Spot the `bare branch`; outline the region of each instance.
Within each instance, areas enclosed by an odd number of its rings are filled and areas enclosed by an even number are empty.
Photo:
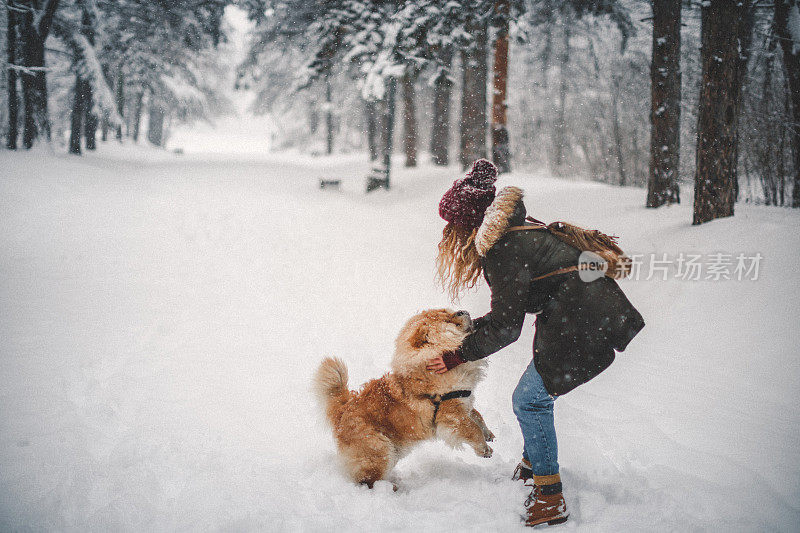
[[[34,26],[40,38],[44,41],[47,37],[50,31],[54,16],[59,4],[59,0],[48,0],[44,7],[37,16],[34,22]]]

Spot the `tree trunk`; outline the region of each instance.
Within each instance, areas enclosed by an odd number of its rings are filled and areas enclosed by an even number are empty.
[[[500,173],[511,172],[509,138],[507,124],[507,93],[509,38],[508,34],[509,26],[509,7],[508,0],[497,0],[495,8],[499,18],[499,23],[494,50],[493,75],[492,133],[492,157]]]
[[[75,94],[74,106],[72,111],[70,143],[69,148],[70,153],[81,154],[81,134],[85,139],[86,150],[96,150],[96,140],[97,118],[94,111],[93,93],[91,83],[79,75],[76,75]],[[95,40],[93,20],[87,7],[83,6],[82,15],[81,34],[86,37],[90,44],[94,46]]]
[[[71,114],[71,129],[69,143],[69,153],[77,155],[81,155],[81,141],[83,121],[85,110],[85,86],[87,83],[82,79],[80,75],[76,75],[76,80],[74,90],[74,99],[73,108]]]
[[[467,31],[473,37],[470,43],[462,52],[462,61],[463,79],[461,105],[461,127],[460,144],[461,148],[460,159],[462,168],[466,169],[477,159],[486,158],[487,154],[486,132],[487,128],[487,115],[486,111],[488,66],[487,61],[487,28],[486,23],[470,19],[467,23]]]
[[[780,206],[786,205],[786,200],[785,196],[786,188],[786,175],[787,171],[785,167],[786,151],[787,144],[792,157],[792,161],[790,169],[794,174],[790,179],[794,180],[793,189],[793,193],[797,192],[798,196],[798,204],[791,207],[800,207],[800,190],[797,189],[800,182],[797,167],[798,162],[796,154],[798,153],[792,145],[792,136],[798,133],[792,128],[786,128],[784,124],[780,129],[780,138],[779,142],[780,150],[778,156],[778,163]],[[784,77],[783,83],[784,93],[784,117],[790,117],[792,113],[792,108],[788,77]]]
[[[394,126],[395,116],[395,102],[397,81],[395,77],[389,77],[386,81],[386,89],[384,99],[384,109],[383,118],[381,126],[382,138],[382,164],[380,168],[374,169],[373,174],[369,177],[366,190],[369,192],[381,188],[390,189],[391,160],[393,149]]]
[[[615,153],[617,161],[618,177],[618,184],[622,186],[627,185],[627,181],[624,164],[624,156],[622,146],[622,136],[619,121],[618,99],[619,89],[619,79],[616,75],[612,75],[613,78],[611,95],[612,101],[612,125],[615,147]]]
[[[124,73],[120,64],[115,85],[115,98],[117,111],[120,118],[124,117],[124,105],[125,101],[124,96]],[[123,135],[122,129],[123,125],[121,120],[116,129],[116,139],[121,142]]]
[[[414,68],[409,66],[407,67],[402,79],[403,96],[404,114],[403,112],[404,134],[404,149],[406,158],[405,163],[406,167],[417,167],[417,125],[415,103],[415,82],[418,74]]]
[[[461,51],[461,66],[462,70],[461,91],[461,119],[459,123],[459,161],[463,169],[468,167],[470,160],[467,150],[468,137],[472,132],[472,124],[473,120],[471,109],[471,100],[475,99],[470,95],[474,85],[473,77],[474,67],[469,65],[471,64],[470,56],[472,52],[469,48]]]
[[[653,23],[651,73],[651,112],[650,116],[651,128],[649,177],[648,184],[647,207],[655,208],[665,204],[680,203],[679,188],[680,123],[681,87],[680,52],[681,0],[654,0],[653,5]]]
[[[393,150],[394,125],[395,119],[395,109],[396,89],[397,81],[395,77],[390,77],[387,83],[388,85],[386,95],[386,111],[384,116],[383,139],[383,168],[385,173],[386,183],[386,188],[389,189],[389,181],[391,166],[391,158]]]
[[[430,146],[432,160],[435,165],[445,166],[449,165],[450,123],[450,110],[451,92],[453,83],[450,77],[450,69],[452,62],[452,51],[448,50],[442,53],[442,65],[434,81],[433,121]]]
[[[40,133],[48,135],[46,82],[39,74],[43,75],[44,61],[44,49],[33,25],[33,14],[29,11],[21,15],[22,23],[24,66],[30,70],[23,71],[21,77],[24,107],[23,144],[24,149],[30,149]]]
[[[143,100],[144,92],[140,90],[137,94],[135,102],[134,111],[132,134],[132,136],[134,143],[137,143],[139,138],[141,121],[141,117],[143,106]]]
[[[22,4],[26,8],[26,12],[22,15],[22,28],[24,64],[27,70],[22,75],[23,100],[25,104],[25,110],[23,140],[23,146],[27,149],[31,148],[35,140],[42,134],[49,143],[51,136],[51,131],[48,114],[48,98],[45,62],[45,42],[49,34],[53,18],[59,3],[59,0],[48,0],[41,5],[36,2],[29,0]],[[36,11],[37,17],[32,16]]]
[[[313,135],[316,133],[319,127],[319,111],[317,107],[318,103],[315,101],[308,101],[308,129],[310,134]]]
[[[8,76],[8,134],[6,147],[10,150],[17,150],[18,126],[18,109],[17,80],[17,70],[13,67],[17,66],[17,36],[16,13],[11,9],[11,5],[7,4],[7,46]]]
[[[569,22],[565,21],[563,24],[563,29],[562,33],[563,39],[560,57],[560,62],[559,75],[560,79],[559,90],[559,104],[556,121],[554,129],[555,137],[555,164],[556,168],[560,168],[564,162],[564,154],[566,139],[566,120],[565,116],[566,112],[567,78],[567,66],[569,62],[570,48],[570,40],[571,34]]]
[[[100,118],[101,141],[105,143],[108,139],[108,131],[110,126],[109,123],[107,110],[106,112],[105,110]],[[111,79],[109,69],[105,64],[102,68],[104,79],[107,83]]]
[[[83,133],[85,140],[85,149],[91,151],[96,150],[96,133],[98,126],[98,119],[94,107],[93,90],[90,82],[86,81],[84,87],[84,108]],[[93,47],[95,43],[95,37],[93,21],[88,9],[83,9],[82,18],[82,27],[81,32]]]
[[[91,151],[96,150],[96,133],[98,126],[98,118],[94,108],[93,94],[91,85],[87,81],[86,85],[85,102],[84,137],[85,137],[85,145],[86,149]]]
[[[744,74],[740,71],[746,64],[740,57],[740,53],[746,52],[745,47],[751,28],[749,21],[750,0],[735,2],[728,0],[711,0],[703,3],[701,18],[701,85],[698,106],[697,146],[693,224],[699,224],[723,217],[733,216],[737,185],[738,139],[737,133],[738,117],[741,101],[741,85]]]
[[[332,88],[330,78],[330,74],[325,76],[326,120],[326,153],[330,156],[333,152],[334,130],[332,95]]]
[[[367,138],[370,161],[373,162],[377,160],[379,156],[378,139],[378,122],[377,117],[378,111],[376,102],[372,100],[367,100],[365,103],[365,110],[367,125]]]
[[[742,90],[748,71],[748,65],[750,57],[754,26],[755,24],[755,9],[753,6],[753,0],[739,3],[744,13],[739,23],[741,31],[737,45],[737,63],[736,73],[737,85],[739,88],[739,106],[737,106],[736,130],[737,148],[736,164],[738,168],[739,110],[741,109],[741,100]],[[734,203],[739,200],[739,182],[738,177],[734,181]]]
[[[164,125],[165,113],[161,105],[153,102],[151,102],[149,109],[149,114],[147,138],[149,142],[156,146],[161,147],[163,143]]]
[[[753,128],[762,132],[768,140],[768,144],[755,143],[755,152],[759,178],[764,196],[764,205],[778,205],[778,198],[777,185],[780,175],[777,171],[776,156],[780,157],[778,149],[779,145],[779,131],[783,129],[781,124],[776,126],[772,109],[777,98],[773,90],[773,82],[772,77],[776,53],[777,44],[776,39],[769,39],[765,55],[765,63],[763,80],[757,104],[752,107],[755,115],[761,118]]]
[[[791,102],[791,119],[792,125],[789,129],[790,143],[792,147],[793,175],[792,208],[800,208],[800,35],[792,35],[788,27],[789,13],[793,12],[794,20],[800,21],[800,2],[796,0],[775,0],[775,30],[783,51],[783,68],[789,91],[788,97]]]

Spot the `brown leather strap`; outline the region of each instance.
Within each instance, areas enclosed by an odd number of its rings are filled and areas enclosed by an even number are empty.
[[[544,226],[548,226],[547,225],[546,223],[531,216],[527,216],[526,219],[526,221],[532,222],[538,225]]]
[[[514,226],[510,227],[505,231],[515,231],[534,230],[538,230],[547,229],[547,227],[546,226],[534,225],[524,225],[522,226]]]
[[[581,270],[585,270],[587,268],[580,268],[584,265],[576,265],[562,268],[549,272],[543,275],[534,278],[530,281],[536,281],[547,278],[553,276],[570,272]]]

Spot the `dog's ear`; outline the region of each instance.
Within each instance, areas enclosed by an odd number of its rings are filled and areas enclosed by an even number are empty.
[[[410,336],[409,341],[410,346],[414,349],[419,349],[423,347],[428,342],[427,335],[427,327],[423,325],[419,325]]]

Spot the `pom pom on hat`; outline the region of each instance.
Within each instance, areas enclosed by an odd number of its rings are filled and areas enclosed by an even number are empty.
[[[497,169],[494,164],[485,159],[480,159],[474,162],[471,169],[464,178],[455,181],[453,185],[443,196],[439,205],[439,215],[445,220],[459,226],[469,228],[475,228],[481,226],[486,210],[494,199],[496,190],[494,184],[497,179]]]
[[[465,179],[474,184],[488,187],[494,185],[497,179],[497,175],[498,171],[496,165],[485,159],[479,159],[473,163],[472,169],[467,174]]]

